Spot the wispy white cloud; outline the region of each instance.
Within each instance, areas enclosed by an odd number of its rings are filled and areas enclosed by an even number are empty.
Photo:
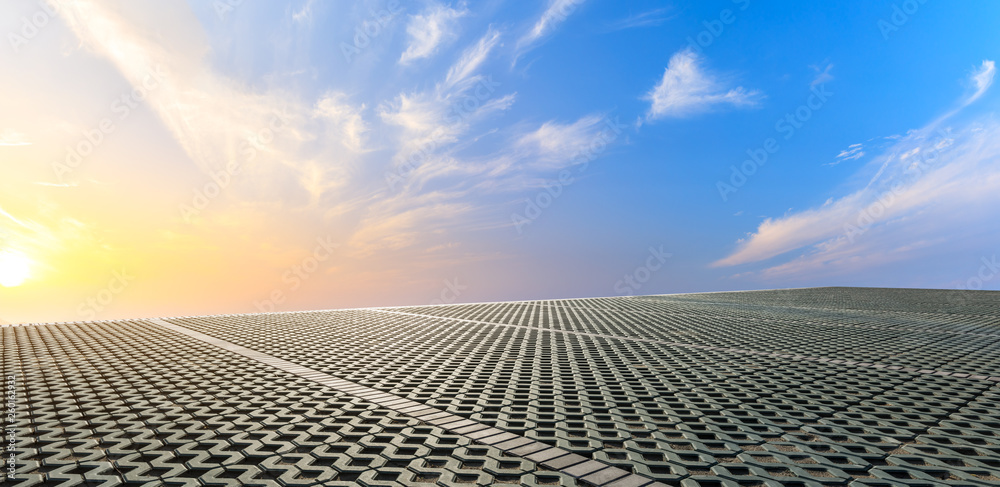
[[[557,26],[563,22],[583,4],[587,0],[549,0],[548,6],[530,30],[519,39],[516,47],[515,62],[518,57],[531,48],[540,40],[553,32]]]
[[[455,155],[457,137],[451,140],[438,142],[410,173],[397,191],[381,194],[366,203],[366,212],[357,232],[348,241],[348,249],[356,258],[363,258],[384,250],[398,251],[412,247],[417,248],[435,234],[461,228],[468,231],[475,215],[480,215],[489,208],[471,198],[529,190],[540,186],[558,170],[576,164],[574,158],[586,150],[605,127],[605,119],[597,115],[588,115],[567,123],[548,121],[536,127],[524,127],[511,134],[503,145],[506,149],[477,158],[465,159]],[[451,128],[454,135],[466,133],[468,126]]]
[[[965,104],[971,103],[980,98],[992,85],[995,75],[995,62],[992,60],[984,60],[979,68],[973,71],[970,76],[971,83],[975,90],[966,100]]]
[[[0,247],[24,251],[28,254],[35,254],[55,251],[90,240],[88,230],[85,225],[75,218],[64,215],[58,215],[51,212],[51,202],[36,194],[31,198],[30,205],[22,206],[22,210],[26,210],[32,206],[40,206],[42,210],[29,217],[16,217],[0,206],[0,233]],[[28,203],[25,198],[18,201],[15,197],[15,203]],[[49,267],[43,263],[42,267]]]
[[[604,119],[596,115],[590,115],[581,118],[571,123],[561,123],[554,121],[545,122],[537,129],[524,134],[518,138],[516,147],[526,152],[525,162],[535,168],[551,172],[564,166],[584,147],[588,146],[604,123]]]
[[[983,60],[979,68],[974,68],[968,75],[967,84],[972,90],[959,102],[957,106],[927,126],[930,128],[935,127],[942,122],[952,117],[966,107],[970,105],[983,96],[992,85],[995,75],[995,62],[992,60]]]
[[[845,149],[838,153],[834,161],[825,165],[836,165],[849,160],[855,160],[865,156],[864,147],[862,143],[855,143],[857,144],[852,144]]]
[[[506,110],[515,102],[515,93],[504,93],[501,82],[483,72],[502,35],[491,27],[482,37],[464,50],[447,70],[442,79],[427,91],[404,93],[378,107],[379,118],[386,127],[396,127],[401,130],[394,145],[393,165],[396,170],[389,177],[405,173],[405,177],[391,189],[366,202],[366,211],[358,230],[348,243],[348,248],[359,258],[381,250],[415,248],[432,234],[428,230],[441,231],[463,222],[466,230],[473,216],[487,210],[488,206],[474,201],[488,196],[531,189],[555,170],[573,164],[572,158],[589,146],[604,125],[603,116],[587,115],[570,122],[547,121],[538,125],[522,123],[504,128],[487,130],[488,136],[504,140],[499,147],[475,156],[462,156],[460,150],[480,139],[468,135],[479,122]],[[464,106],[475,106],[467,111]]]
[[[681,117],[705,111],[717,106],[726,105],[741,107],[756,105],[762,96],[757,90],[747,90],[740,86],[728,88],[720,81],[702,68],[702,61],[694,51],[686,49],[673,54],[660,82],[644,98],[652,103],[646,115],[649,120],[667,117]]]
[[[387,197],[371,202],[371,206],[358,227],[347,242],[347,250],[354,258],[364,258],[380,251],[397,251],[425,243],[429,232],[440,232],[449,227],[459,226],[461,221],[473,210],[473,206],[458,197],[463,193],[443,192],[426,192],[417,194],[404,194]]]
[[[293,20],[298,23],[304,23],[308,24],[312,22],[313,18],[313,7],[315,4],[316,0],[306,0],[306,1],[299,10],[295,11],[292,15]]]
[[[23,222],[6,211],[0,206],[0,216],[3,216],[17,224],[22,227],[27,228],[33,228],[27,224],[28,223]]]
[[[422,92],[402,93],[393,100],[381,104],[378,109],[379,118],[388,125],[400,127],[404,132],[395,160],[398,164],[408,158],[415,151],[430,145],[437,147],[455,142],[459,134],[464,133],[472,122],[498,111],[506,110],[513,102],[514,94],[492,95],[499,88],[491,77],[480,74],[479,69],[499,42],[501,34],[491,26],[478,41],[464,50],[449,68],[443,80],[435,84],[433,89]],[[490,96],[485,99],[474,99],[477,106],[476,110],[456,112],[456,104],[467,99],[469,90],[480,84],[484,84]]]
[[[154,28],[129,16],[127,9],[119,9],[105,2],[81,1],[66,5],[61,13],[83,46],[108,59],[131,85],[140,86],[154,75],[158,82],[148,91],[147,101],[194,163],[207,175],[215,174],[232,161],[239,163],[241,176],[254,182],[244,188],[246,200],[259,202],[296,201],[306,205],[315,204],[322,195],[317,190],[326,191],[346,183],[346,169],[353,163],[351,154],[340,149],[345,146],[359,153],[364,124],[359,121],[360,106],[352,106],[345,96],[328,96],[313,105],[280,90],[255,90],[214,71],[204,58],[205,42],[184,21],[187,15],[192,24],[197,25],[192,13],[176,9]],[[164,48],[163,35],[178,39],[171,49]],[[326,184],[317,184],[317,178],[326,179]],[[321,166],[316,163],[317,157],[326,161]],[[319,133],[326,136],[317,143]]]
[[[356,232],[348,242],[347,248],[355,257],[362,258],[380,250],[399,250],[416,245],[427,238],[429,229],[441,230],[460,221],[478,207],[466,201],[472,189],[489,170],[485,165],[461,159],[453,155],[461,139],[477,122],[509,108],[514,103],[515,93],[502,93],[498,82],[489,75],[482,74],[481,69],[499,42],[502,34],[491,26],[484,35],[460,53],[439,82],[426,91],[401,93],[393,100],[381,103],[376,111],[385,128],[397,127],[401,131],[392,145],[394,152],[387,174],[389,178],[399,177],[402,181],[369,200]],[[467,110],[461,108],[466,101],[474,102],[475,109]],[[435,190],[425,189],[432,182],[436,182]],[[473,93],[478,87],[480,92],[478,96]]]
[[[631,14],[626,17],[608,24],[606,31],[611,32],[635,28],[652,27],[659,26],[675,16],[669,14],[671,8],[658,8],[636,14]]]
[[[20,146],[31,145],[31,142],[28,142],[24,134],[11,130],[5,130],[4,132],[0,132],[0,146]]]
[[[408,46],[399,59],[400,64],[407,64],[415,60],[432,56],[442,45],[456,38],[457,20],[468,14],[468,10],[463,6],[459,8],[452,8],[440,3],[434,3],[421,14],[411,15],[406,29],[408,36]]]
[[[731,254],[712,265],[722,267],[760,262],[795,252],[795,258],[769,266],[758,273],[763,277],[789,277],[809,275],[858,272],[896,260],[947,251],[948,243],[985,234],[995,241],[997,234],[986,231],[994,218],[991,208],[1000,207],[1000,124],[987,118],[955,129],[940,128],[940,119],[900,137],[882,154],[872,160],[864,171],[876,173],[863,187],[818,207],[766,220],[748,237],[739,241]],[[989,62],[969,78],[977,87],[976,98],[988,87]],[[860,143],[841,153],[845,161],[862,153]]]
[[[470,80],[472,73],[479,68],[499,42],[501,36],[500,32],[491,26],[483,37],[473,46],[464,51],[461,57],[449,70],[443,85],[445,89],[450,89],[462,82]]]
[[[339,141],[347,148],[355,152],[363,152],[365,148],[364,137],[369,128],[362,115],[365,108],[363,104],[358,106],[352,105],[346,94],[338,92],[329,92],[320,98],[316,104],[314,113],[317,118],[329,121],[328,129],[333,132],[330,140]]]

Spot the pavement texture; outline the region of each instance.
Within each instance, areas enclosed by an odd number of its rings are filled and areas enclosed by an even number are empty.
[[[341,310],[10,326],[1,328],[5,407],[1,481],[16,486],[124,485],[393,486],[425,485],[792,486],[1000,486],[1000,292],[841,288],[807,289]]]

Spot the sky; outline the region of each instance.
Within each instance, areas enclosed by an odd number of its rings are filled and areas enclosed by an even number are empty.
[[[883,1],[829,2],[548,0],[543,2],[403,0],[253,2],[247,1],[13,0],[0,3],[0,231],[0,322],[17,323],[820,286],[1000,289],[1000,228],[995,213],[1000,201],[1000,96],[993,80],[1000,51],[1000,5],[995,2]]]

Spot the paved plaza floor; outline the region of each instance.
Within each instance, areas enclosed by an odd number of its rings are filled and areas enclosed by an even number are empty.
[[[781,290],[358,309],[10,326],[1,328],[4,383],[4,486],[124,485],[393,486],[453,485],[900,486],[1000,486],[1000,292],[843,288]]]

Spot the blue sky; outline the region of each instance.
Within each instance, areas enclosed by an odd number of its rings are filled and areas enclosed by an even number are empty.
[[[1000,289],[996,258],[1000,233],[993,210],[1000,197],[1000,145],[994,60],[1000,57],[1000,7],[994,2],[846,2],[836,5],[748,0],[704,2],[615,2],[591,0],[449,2],[433,1],[285,2],[191,1],[186,4],[68,0],[49,4],[15,0],[0,7],[7,39],[0,125],[3,181],[0,185],[0,250],[6,252],[11,286],[0,288],[0,319],[12,321],[163,315],[838,285]],[[67,167],[67,153],[110,116],[115,127],[80,164]],[[143,97],[129,110],[114,101],[144,85]]]

